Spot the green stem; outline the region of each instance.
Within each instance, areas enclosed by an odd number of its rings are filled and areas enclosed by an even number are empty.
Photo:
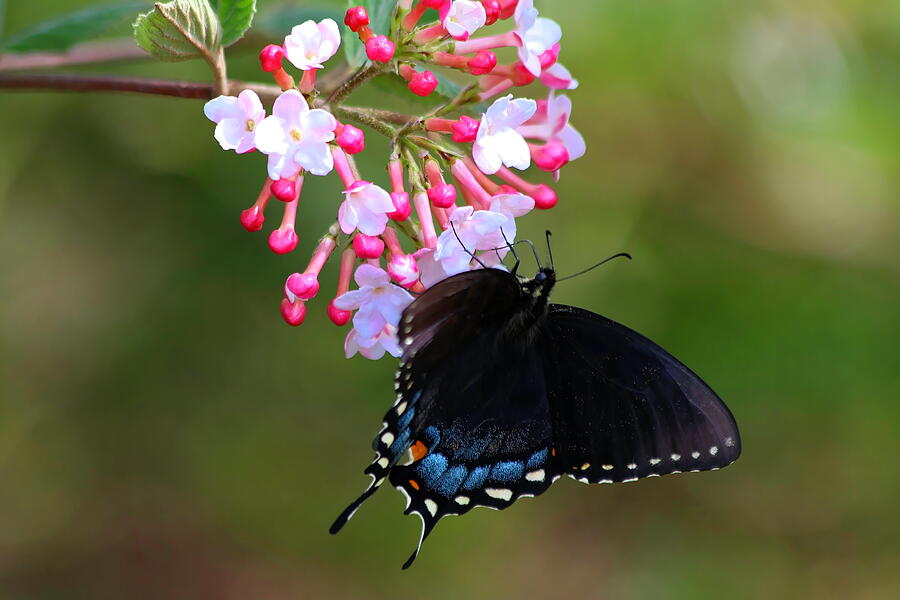
[[[385,69],[385,65],[378,63],[373,63],[365,68],[357,70],[352,76],[335,90],[328,98],[325,106],[333,110],[336,107],[349,95],[357,88],[368,80],[378,75]]]
[[[330,109],[334,116],[341,120],[350,121],[367,126],[389,138],[394,138],[396,134],[395,128],[386,123],[374,113],[368,109],[345,106],[337,106]]]

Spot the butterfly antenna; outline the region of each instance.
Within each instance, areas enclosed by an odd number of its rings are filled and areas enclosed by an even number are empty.
[[[505,241],[507,246],[512,253],[515,259],[515,264],[511,270],[511,274],[515,275],[518,269],[520,263],[520,259],[517,253],[513,244],[511,244],[506,236],[504,231],[501,226],[500,231],[504,241]],[[498,257],[502,259],[499,253],[499,249],[496,249]]]
[[[622,257],[628,258],[629,260],[633,259],[631,255],[624,252],[622,252],[611,256],[588,268],[576,273],[556,280],[558,284],[558,282],[573,278],[584,274],[614,259]]]
[[[464,251],[469,255],[483,268],[487,269],[488,267],[473,253],[468,250],[463,243],[460,238],[455,228],[455,224],[451,222],[450,225],[457,240],[460,244]]]
[[[546,236],[546,242],[550,264],[551,269],[555,270],[550,241],[552,234],[551,230],[546,230],[545,234]]]

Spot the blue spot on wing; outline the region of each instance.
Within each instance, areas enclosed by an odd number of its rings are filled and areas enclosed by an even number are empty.
[[[434,488],[438,482],[438,480],[447,468],[448,464],[446,457],[438,453],[434,453],[426,456],[419,461],[416,466],[416,471],[429,487]]]
[[[402,430],[407,428],[415,414],[415,408],[409,407],[399,418],[396,425],[397,430]]]
[[[473,469],[463,484],[463,489],[468,490],[472,490],[481,488],[489,472],[489,467],[480,466]]]
[[[393,457],[396,457],[403,453],[409,446],[410,431],[407,429],[398,434],[398,436],[389,448],[389,451]]]
[[[524,469],[523,463],[518,461],[505,461],[495,464],[491,471],[490,475],[491,479],[500,483],[511,484],[515,482],[522,477]]]
[[[435,426],[430,426],[425,429],[423,437],[426,447],[431,448],[435,448],[440,442],[441,436],[439,431]]]
[[[531,456],[527,463],[527,468],[531,470],[531,469],[535,469],[540,467],[546,463],[549,453],[547,449],[545,449],[538,452]]]
[[[462,465],[456,465],[446,470],[440,480],[434,488],[439,493],[446,497],[452,496],[457,490],[468,473],[468,469]]]

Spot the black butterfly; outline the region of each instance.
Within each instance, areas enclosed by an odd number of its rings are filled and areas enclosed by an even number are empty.
[[[421,548],[422,542],[442,516],[464,514],[477,505],[502,510],[522,496],[538,496],[563,474],[585,483],[615,483],[685,471],[715,470],[733,462],[740,454],[740,438],[733,416],[716,394],[693,372],[652,341],[618,323],[583,309],[547,302],[557,276],[552,268],[542,268],[533,279],[522,281],[512,272],[490,269],[467,271],[438,282],[409,305],[402,315],[399,334],[403,351],[395,382],[396,400],[373,444],[377,456],[365,471],[374,478],[369,488],[339,516],[329,531],[336,533],[387,478],[408,498],[405,514],[415,513],[424,521],[419,545],[402,568],[410,567]],[[409,450],[412,462],[399,466],[397,462]]]

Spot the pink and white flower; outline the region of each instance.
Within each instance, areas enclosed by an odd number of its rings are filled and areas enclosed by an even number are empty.
[[[214,136],[224,150],[234,150],[239,154],[249,152],[256,147],[254,139],[256,127],[265,117],[265,110],[255,92],[251,90],[243,90],[237,97],[229,96],[220,96],[207,102],[204,107],[204,114],[211,121],[217,124]]]
[[[541,73],[541,63],[540,56],[560,41],[562,33],[559,25],[550,19],[538,17],[538,12],[533,5],[533,0],[519,0],[514,15],[516,25],[515,34],[519,41],[518,54],[519,59],[528,71],[537,78]]]
[[[535,101],[530,99],[513,99],[511,94],[495,101],[483,115],[473,147],[473,157],[480,170],[487,174],[495,174],[503,165],[525,170],[529,167],[531,159],[528,146],[523,137],[516,130],[533,116],[537,107]]]
[[[441,264],[435,257],[435,249],[425,247],[417,251],[413,255],[417,262],[417,268],[419,275],[420,281],[425,288],[429,288],[435,284],[449,276],[444,270]]]
[[[387,191],[370,182],[359,180],[344,192],[346,198],[339,207],[338,220],[343,233],[350,234],[356,229],[367,236],[377,236],[382,234],[388,221],[388,213],[395,212],[395,207],[390,195]]]
[[[349,331],[344,343],[345,355],[347,359],[358,353],[370,360],[377,360],[383,357],[386,352],[397,358],[402,352],[397,337],[397,327],[388,324],[375,337],[369,338],[362,337],[355,328]]]
[[[579,82],[572,75],[567,68],[557,62],[542,71],[539,78],[542,84],[548,88],[556,90],[563,89],[572,90],[578,88]]]
[[[444,29],[454,38],[458,40],[466,40],[476,31],[486,24],[486,13],[484,7],[481,3],[470,0],[453,0],[454,2],[445,4],[445,9],[441,11],[441,18]]]
[[[301,70],[320,69],[324,68],[323,63],[335,55],[340,45],[341,37],[337,24],[330,18],[317,23],[311,19],[294,27],[289,35],[284,40],[285,55],[294,66]]]
[[[387,272],[380,268],[369,264],[362,264],[356,269],[355,280],[360,289],[349,291],[336,298],[333,303],[336,308],[343,310],[356,310],[353,320],[354,329],[358,332],[357,342],[363,347],[372,347],[368,342],[380,335],[386,325],[397,326],[403,310],[412,302],[413,298],[405,289],[392,284]]]
[[[508,222],[501,226],[504,236],[510,243],[514,241],[517,233],[515,218],[523,216],[534,209],[535,204],[534,199],[524,194],[518,193],[508,193],[504,194],[498,194],[493,196],[489,207],[489,211],[501,214],[507,217]],[[500,242],[496,247],[504,246],[507,242],[501,238]]]
[[[335,118],[328,112],[322,109],[310,109],[303,95],[298,90],[289,90],[282,93],[274,102],[272,115],[268,116],[255,128],[255,146],[263,153],[268,155],[268,170],[270,178],[276,179],[293,176],[302,168],[315,175],[326,175],[333,169],[333,159],[327,143],[335,139],[334,130],[337,125]]]
[[[547,142],[556,141],[562,143],[568,154],[568,161],[576,160],[586,153],[586,144],[583,137],[569,122],[572,110],[572,101],[565,95],[556,96],[552,89],[546,101],[541,103],[541,109],[533,120],[517,128],[517,132],[527,138],[541,139]]]
[[[433,258],[440,263],[442,269],[448,276],[459,273],[470,269],[471,254],[478,250],[487,250],[504,246],[501,228],[509,223],[509,218],[501,213],[483,210],[476,211],[470,206],[456,207],[449,217],[450,227],[439,236]]]

